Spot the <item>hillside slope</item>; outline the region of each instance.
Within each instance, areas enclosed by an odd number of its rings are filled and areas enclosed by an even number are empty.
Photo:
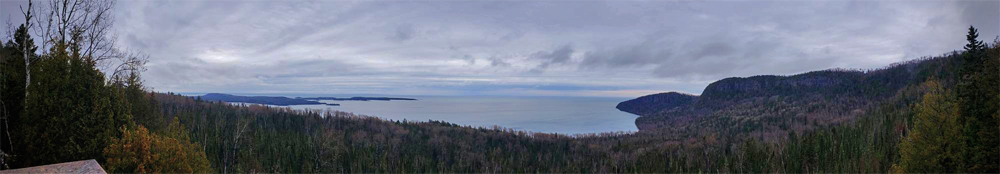
[[[762,75],[758,76],[726,78],[709,84],[700,96],[680,97],[675,92],[650,95],[622,102],[618,106],[619,110],[640,115],[636,122],[639,129],[644,131],[655,130],[729,132],[754,135],[773,140],[786,136],[788,132],[797,132],[814,129],[827,125],[837,125],[854,121],[858,117],[884,103],[907,87],[919,85],[929,78],[939,79],[947,86],[952,86],[959,59],[957,52],[945,56],[912,60],[873,70],[849,70],[837,69],[817,71],[788,76]]]
[[[620,104],[617,108],[642,115],[637,121],[640,131],[567,136],[558,134],[533,133],[498,127],[488,128],[462,126],[440,121],[392,121],[348,113],[302,110],[254,105],[232,105],[221,102],[212,102],[171,94],[153,94],[165,119],[177,119],[190,133],[191,140],[203,145],[205,153],[216,172],[353,173],[392,172],[544,172],[603,173],[666,172],[688,173],[701,172],[803,173],[826,172],[851,173],[887,173],[900,161],[899,144],[913,125],[912,107],[927,90],[921,86],[926,79],[933,78],[947,88],[955,85],[953,79],[958,55],[948,55],[896,64],[882,69],[866,71],[826,70],[791,76],[763,76],[724,79],[710,85],[701,96],[673,93],[654,94]]]

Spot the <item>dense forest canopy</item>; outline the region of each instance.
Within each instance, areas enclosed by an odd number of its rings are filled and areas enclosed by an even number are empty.
[[[113,1],[58,0],[43,5],[47,8],[27,8],[23,16],[27,22],[18,26],[11,39],[0,44],[2,120],[0,127],[0,168],[9,169],[95,158],[110,173],[204,173],[403,172],[784,172],[804,173],[906,172],[917,173],[940,172],[1000,173],[1000,44],[1000,40],[988,44],[978,40],[977,30],[970,26],[964,51],[919,59],[872,70],[824,70],[789,76],[759,76],[723,79],[709,85],[701,96],[673,93],[653,95],[622,103],[618,108],[642,115],[636,122],[642,131],[631,133],[607,133],[568,135],[527,132],[498,127],[487,128],[458,125],[442,121],[392,121],[337,111],[299,110],[253,105],[236,105],[147,90],[140,75],[146,62],[142,54],[122,51],[110,40],[106,12],[115,6]]]

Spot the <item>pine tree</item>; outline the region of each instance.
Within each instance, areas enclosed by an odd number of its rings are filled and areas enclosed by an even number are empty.
[[[968,33],[966,37],[968,42],[964,47],[967,51],[982,51],[985,47],[983,42],[978,40],[978,31],[974,26],[970,26]]]
[[[983,48],[982,53],[983,69],[979,77],[975,82],[977,87],[983,91],[980,96],[983,98],[979,106],[981,106],[979,114],[975,116],[979,122],[970,123],[970,131],[975,131],[976,146],[971,148],[972,152],[971,160],[972,164],[969,167],[969,172],[984,173],[1000,173],[1000,117],[1000,81],[1000,47],[998,47],[999,40],[995,40],[992,45],[988,45],[982,44]]]
[[[959,73],[958,86],[957,91],[961,108],[961,114],[964,116],[958,120],[961,122],[974,122],[974,115],[977,115],[980,110],[977,105],[981,103],[979,100],[981,100],[982,90],[976,86],[976,80],[979,78],[982,68],[984,62],[981,55],[982,51],[982,42],[977,40],[978,34],[977,30],[970,26],[967,36],[967,41],[970,42],[964,46],[966,50],[962,57],[961,68],[960,66]]]
[[[961,111],[963,115],[971,115],[976,114],[977,108],[975,108],[976,100],[980,98],[978,89],[974,85],[975,80],[982,68],[981,67],[983,62],[980,55],[982,49],[981,42],[977,40],[978,34],[977,30],[970,26],[967,36],[967,41],[970,42],[964,46],[966,50],[962,56],[961,66],[959,70],[958,87],[958,96],[962,107]],[[964,117],[959,120],[964,122],[971,117]]]
[[[57,43],[47,55],[31,65],[37,72],[30,74],[34,77],[31,85],[28,89],[31,94],[25,100],[26,109],[19,132],[25,144],[17,147],[24,147],[24,151],[19,151],[19,164],[25,167],[70,161],[97,158],[99,162],[103,162],[102,151],[107,145],[109,139],[119,137],[121,132],[117,129],[130,120],[127,105],[120,92],[117,92],[105,84],[104,75],[96,67],[93,61],[88,61],[77,52],[70,52],[72,44]]]
[[[959,122],[963,128],[963,138],[966,144],[964,159],[967,166],[963,172],[986,173],[1000,172],[1000,151],[994,151],[1000,143],[1000,131],[997,127],[997,122],[992,116],[1000,107],[996,97],[1000,92],[996,85],[1000,78],[1000,74],[993,71],[996,65],[989,60],[987,53],[986,46],[982,41],[978,41],[978,32],[975,28],[970,26],[965,47],[966,51],[963,56],[961,68],[959,73],[960,77],[958,85],[959,104],[961,108]]]

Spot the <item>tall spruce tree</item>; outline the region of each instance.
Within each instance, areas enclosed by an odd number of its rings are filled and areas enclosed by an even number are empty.
[[[962,55],[962,63],[959,75],[958,91],[960,111],[959,121],[963,127],[963,138],[967,146],[963,155],[966,166],[963,172],[986,173],[993,173],[1000,172],[1000,160],[997,159],[1000,155],[996,150],[1000,140],[1000,135],[996,120],[992,115],[997,112],[999,106],[996,100],[998,90],[995,82],[1000,79],[997,73],[992,71],[994,64],[988,62],[986,51],[987,45],[978,40],[978,30],[970,26],[967,36],[968,43],[964,47],[966,52]]]
[[[980,72],[981,72],[983,63],[981,53],[983,49],[982,42],[977,40],[978,34],[978,30],[970,26],[967,36],[968,43],[964,46],[965,50],[964,54],[962,56],[961,66],[959,70],[958,85],[958,94],[961,110],[961,114],[964,116],[958,121],[965,122],[971,119],[975,119],[975,117],[970,117],[970,115],[975,115],[980,110],[975,106],[982,97],[980,96],[982,91],[974,86]]]
[[[983,44],[980,42],[983,49],[981,53],[981,58],[983,62],[983,68],[979,76],[976,80],[976,86],[984,92],[980,95],[983,99],[979,105],[981,110],[976,116],[979,122],[971,123],[975,125],[970,128],[975,128],[975,136],[978,144],[973,149],[972,160],[974,164],[969,166],[969,172],[984,173],[1000,173],[1000,49],[997,44],[1000,40],[995,40],[992,45]]]

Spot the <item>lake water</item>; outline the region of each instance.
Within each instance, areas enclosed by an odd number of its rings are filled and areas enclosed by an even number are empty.
[[[341,104],[341,106],[311,105],[300,105],[286,106],[296,109],[329,109],[379,117],[391,120],[404,120],[419,121],[436,120],[465,125],[488,127],[494,125],[526,131],[569,134],[609,132],[618,131],[637,131],[634,121],[638,116],[620,111],[615,108],[618,103],[629,98],[569,97],[441,97],[411,97],[419,100],[413,101],[331,101],[323,100],[319,102]]]

